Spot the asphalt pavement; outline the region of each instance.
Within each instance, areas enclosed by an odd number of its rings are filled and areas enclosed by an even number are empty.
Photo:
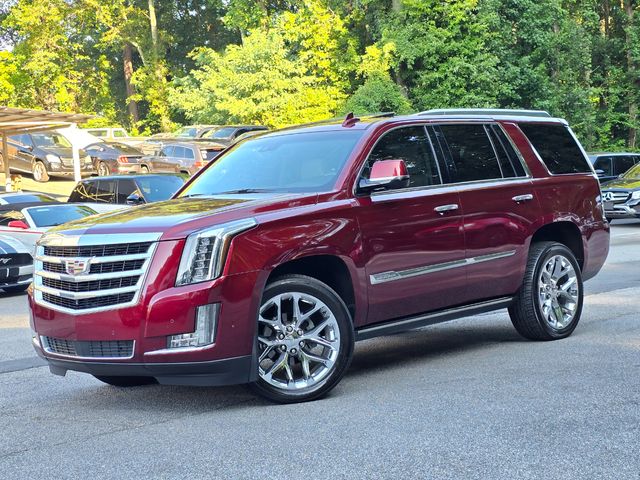
[[[528,342],[517,335],[504,311],[459,320],[413,332],[357,343],[354,361],[345,378],[327,398],[311,403],[283,406],[273,405],[253,396],[244,387],[210,388],[151,386],[128,389],[107,386],[89,376],[71,372],[64,378],[51,375],[31,350],[25,295],[0,296],[0,479],[124,479],[145,478],[304,479],[640,479],[640,222],[614,222],[610,258],[600,275],[585,285],[587,294],[582,321],[571,338],[554,342]]]

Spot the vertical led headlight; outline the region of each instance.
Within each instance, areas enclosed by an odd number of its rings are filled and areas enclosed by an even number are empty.
[[[256,219],[250,218],[219,225],[196,232],[187,237],[176,279],[176,286],[198,283],[218,278],[222,272],[231,240],[236,235],[257,225]]]

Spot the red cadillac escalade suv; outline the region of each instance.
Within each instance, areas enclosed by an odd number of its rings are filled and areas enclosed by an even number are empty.
[[[184,385],[251,384],[257,392],[278,403],[317,399],[337,384],[348,368],[356,341],[507,307],[517,332],[532,340],[550,340],[568,337],[578,325],[583,305],[583,281],[593,277],[602,267],[609,249],[609,226],[603,215],[599,184],[585,153],[565,121],[541,112],[444,110],[403,117],[383,115],[324,122],[265,134],[236,144],[198,174],[168,201],[75,221],[43,236],[37,248],[34,282],[29,293],[34,346],[56,375],[72,370],[86,372],[111,385],[130,386],[153,382]]]

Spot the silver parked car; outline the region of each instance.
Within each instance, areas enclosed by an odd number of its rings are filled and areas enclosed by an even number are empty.
[[[191,175],[196,173],[219,155],[226,147],[222,144],[206,142],[174,142],[165,144],[157,154],[143,157],[139,161],[141,173],[175,173]]]

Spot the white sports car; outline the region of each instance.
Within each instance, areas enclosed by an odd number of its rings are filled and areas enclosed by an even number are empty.
[[[18,293],[26,290],[31,282],[33,275],[33,260],[32,256],[24,245],[20,242],[12,238],[6,236],[0,235],[0,289],[8,293]]]

